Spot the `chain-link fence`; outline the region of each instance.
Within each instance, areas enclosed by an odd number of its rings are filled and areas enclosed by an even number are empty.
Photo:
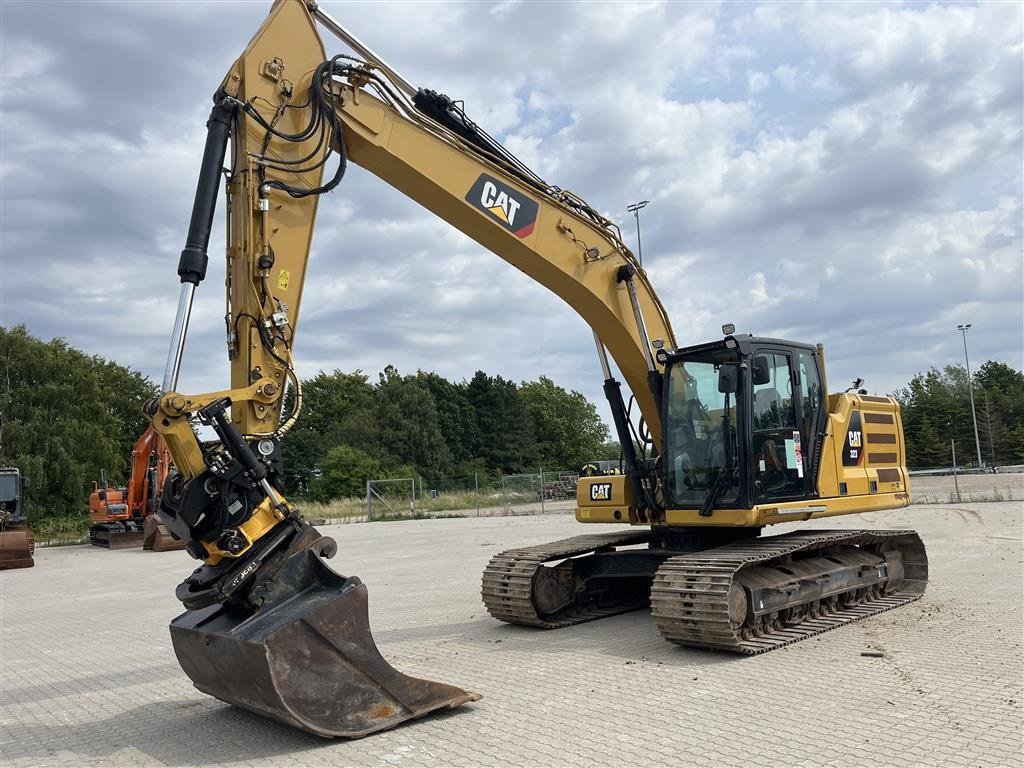
[[[571,512],[575,507],[576,486],[579,478],[578,472],[568,471],[550,471],[542,469],[536,473],[506,475],[501,477],[501,491],[502,509],[500,514],[512,515],[545,514]]]
[[[575,509],[575,496],[579,473],[575,471],[552,471],[541,469],[536,473],[495,476],[480,474],[458,478],[449,478],[437,483],[427,483],[421,478],[373,479],[367,483],[365,510],[346,510],[346,522],[427,517],[520,515],[570,513]],[[333,520],[334,516],[325,510],[327,516]]]
[[[417,504],[417,490],[418,478],[377,479],[368,481],[366,492],[366,516],[367,520],[382,519],[396,519],[419,516]]]

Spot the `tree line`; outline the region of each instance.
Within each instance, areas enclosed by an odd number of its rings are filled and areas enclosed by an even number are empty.
[[[900,401],[906,440],[908,465],[913,468],[947,467],[952,465],[952,440],[955,444],[957,464],[961,466],[978,465],[967,370],[964,366],[948,365],[941,369],[935,368],[915,376],[906,387],[899,389],[894,395]],[[971,375],[979,441],[983,463],[990,466],[1024,463],[1024,373],[1002,362],[987,361]]]
[[[592,403],[579,392],[564,389],[546,377],[519,383],[479,371],[466,381],[452,382],[431,371],[403,375],[390,365],[374,381],[363,371],[320,373],[302,382],[303,415],[283,442],[287,493],[317,501],[363,494],[367,478],[420,477],[426,487],[444,488],[457,479],[478,476],[481,486],[503,474],[577,468],[594,459],[617,458],[620,452]],[[18,467],[30,480],[27,497],[29,515],[85,514],[89,492],[105,468],[113,484],[126,483],[132,446],[147,425],[142,406],[159,393],[156,385],[142,374],[111,361],[76,350],[60,338],[45,342],[31,336],[24,325],[0,330],[0,465]],[[958,465],[977,463],[966,370],[958,365],[922,372],[894,394],[901,404],[910,467],[949,467],[951,438],[956,441]],[[982,458],[987,465],[1024,464],[1024,373],[1003,363],[988,360],[972,376]]]
[[[320,373],[302,383],[302,417],[282,445],[287,484],[298,495],[314,500],[363,495],[368,478],[420,477],[428,487],[445,488],[452,480],[476,476],[482,484],[500,475],[537,471],[541,466],[550,469],[575,469],[594,459],[618,457],[618,443],[610,443],[608,431],[593,404],[581,393],[564,389],[546,377],[519,383],[478,370],[469,381],[453,382],[431,371],[405,375],[389,365],[374,383],[363,371]]]
[[[149,423],[143,415],[143,404],[158,394],[156,385],[141,374],[98,356],[85,354],[58,338],[46,343],[31,336],[24,325],[7,329],[0,327],[0,431],[0,466],[18,468],[29,481],[26,491],[26,509],[30,517],[87,512],[88,497],[103,468],[109,471],[112,482],[123,482],[134,443]]]
[[[302,417],[283,442],[287,492],[299,498],[322,500],[364,493],[367,478],[419,476],[428,487],[443,487],[452,479],[478,475],[482,486],[496,475],[536,471],[541,466],[553,469],[577,468],[585,462],[619,455],[617,444],[608,442],[608,431],[591,402],[581,393],[564,389],[546,377],[520,383],[479,371],[469,381],[451,382],[431,371],[402,375],[391,365],[374,381],[361,371],[320,373],[302,382]],[[140,373],[101,357],[80,352],[59,338],[45,342],[31,336],[24,325],[0,330],[0,466],[17,467],[30,481],[26,492],[27,510],[33,516],[86,514],[89,494],[105,469],[112,486],[127,483],[132,446],[148,425],[142,406],[158,394],[158,386]],[[283,408],[290,413],[294,394],[290,391]]]

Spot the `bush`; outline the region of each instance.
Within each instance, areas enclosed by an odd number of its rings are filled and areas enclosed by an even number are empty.
[[[335,499],[357,497],[365,495],[367,481],[377,476],[380,471],[379,463],[361,450],[345,445],[341,445],[329,450],[325,458],[320,464],[320,475],[310,480],[307,497],[312,501],[325,502]]]

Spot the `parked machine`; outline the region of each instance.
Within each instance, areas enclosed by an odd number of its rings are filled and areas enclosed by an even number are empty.
[[[0,570],[33,567],[34,563],[35,536],[28,526],[24,506],[24,491],[27,481],[21,474],[19,469],[11,467],[2,467],[0,471]]]
[[[923,545],[913,531],[815,531],[760,538],[764,525],[902,507],[910,503],[899,409],[895,400],[851,392],[828,396],[822,347],[737,333],[727,326],[720,340],[681,346],[641,264],[624,243],[617,227],[579,196],[544,181],[469,119],[457,100],[410,84],[313,2],[279,0],[215,94],[187,241],[178,263],[181,291],[161,397],[149,406],[154,428],[165,438],[175,466],[165,486],[160,515],[201,565],[176,590],[187,610],[170,624],[177,659],[200,691],[324,736],[359,736],[478,698],[473,692],[400,674],[379,655],[368,628],[365,586],[325,565],[337,546],[310,526],[283,493],[280,443],[298,416],[302,400],[292,354],[319,195],[338,187],[349,161],[361,165],[563,298],[593,330],[604,386],[623,454],[622,474],[584,477],[578,483],[578,520],[619,526],[616,530],[498,554],[483,575],[482,596],[489,613],[504,621],[552,629],[652,604],[656,626],[671,642],[748,653],[765,651],[920,597],[928,575]],[[227,166],[227,344],[232,376],[229,390],[193,395],[176,392],[194,292],[207,273],[209,234]],[[316,23],[342,38],[358,55],[326,58]],[[622,372],[638,412],[629,412],[610,362]],[[218,440],[200,441],[193,423],[211,427]],[[282,414],[284,392],[291,385],[294,408]],[[324,182],[325,168],[333,154],[337,164]]]
[[[90,541],[93,545],[114,549],[138,547],[141,543],[145,549],[157,551],[184,548],[184,543],[175,539],[155,514],[159,506],[160,496],[170,468],[170,458],[164,441],[159,433],[150,426],[144,431],[133,447],[129,480],[126,488],[109,488],[105,470],[101,476],[101,483],[96,486],[89,499],[89,516],[93,523],[90,530]]]

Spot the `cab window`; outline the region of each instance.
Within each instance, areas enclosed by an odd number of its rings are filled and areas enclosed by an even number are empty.
[[[736,501],[740,486],[733,468],[727,465],[729,456],[735,464],[736,393],[719,393],[719,369],[723,362],[710,356],[706,359],[681,361],[671,366],[668,378],[666,433],[666,471],[669,491],[675,503],[692,506],[700,505],[714,491],[717,505],[727,505]],[[731,357],[731,364],[735,365],[735,357]]]

